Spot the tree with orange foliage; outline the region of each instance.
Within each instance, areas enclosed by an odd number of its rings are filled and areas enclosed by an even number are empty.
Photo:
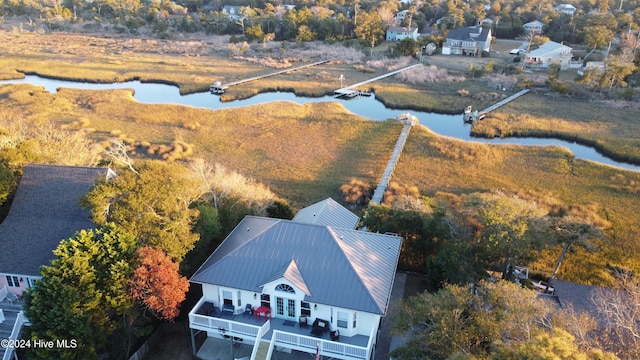
[[[162,249],[146,246],[139,249],[137,253],[139,264],[135,270],[130,280],[130,292],[132,297],[139,300],[159,318],[170,320],[174,319],[179,313],[179,305],[186,297],[186,293],[189,287],[189,283],[186,277],[180,275],[178,271],[179,267],[178,263],[174,262]]]

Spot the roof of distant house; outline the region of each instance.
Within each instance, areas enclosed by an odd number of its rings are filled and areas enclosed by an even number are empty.
[[[530,52],[527,57],[531,58],[538,57],[544,57],[563,49],[567,52],[571,52],[572,48],[557,42],[549,41],[542,45],[537,49]]]
[[[390,27],[386,30],[388,31],[398,33],[412,33],[417,31],[417,28],[401,27]]]
[[[261,292],[263,285],[281,278],[287,279],[305,293],[305,301],[379,314],[386,314],[402,241],[401,237],[301,222],[252,216],[246,216],[191,278],[196,283],[213,284],[257,292]]]
[[[463,27],[452,30],[448,33],[447,38],[450,39],[466,41],[486,41],[488,37],[490,32],[490,28],[484,28],[477,26],[471,27]]]
[[[62,240],[70,238],[79,230],[95,228],[95,224],[90,219],[90,212],[80,207],[79,200],[95,183],[98,177],[106,175],[108,169],[102,168],[33,164],[29,164],[25,168],[8,215],[0,225],[0,245],[3,255],[0,259],[0,272],[34,276],[40,276],[40,266],[49,264],[54,257],[52,252]]]

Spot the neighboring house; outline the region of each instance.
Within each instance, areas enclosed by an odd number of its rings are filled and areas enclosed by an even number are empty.
[[[203,349],[210,338],[229,338],[253,346],[252,360],[260,350],[262,359],[270,359],[275,348],[301,351],[315,355],[318,348],[320,355],[338,359],[371,359],[381,319],[387,312],[402,240],[399,236],[355,230],[359,218],[330,198],[299,211],[293,220],[246,216],[190,279],[192,283],[202,284],[203,296],[189,313],[189,323],[196,356],[195,335],[206,331],[207,337]],[[262,315],[258,319],[250,314],[252,308]]]
[[[34,280],[41,279],[40,267],[49,264],[54,258],[53,252],[62,240],[70,238],[77,232],[84,229],[95,228],[95,224],[90,221],[90,212],[80,207],[79,200],[95,183],[98,177],[107,175],[107,168],[61,166],[55,165],[30,164],[25,167],[8,215],[0,225],[0,289],[6,286],[8,291],[19,296],[27,289],[33,287]]]
[[[395,14],[395,16],[398,22],[398,24],[401,24],[405,19],[409,13],[408,10],[403,10],[399,12]]]
[[[525,24],[523,26],[524,29],[527,34],[531,34],[538,35],[542,33],[544,24],[541,22],[536,20]]]
[[[492,28],[494,24],[494,22],[492,19],[486,18],[479,22],[479,25],[482,27],[487,27]]]
[[[480,56],[483,51],[490,52],[491,38],[491,29],[478,26],[474,26],[472,27],[465,27],[452,30],[447,34],[447,40],[442,49],[442,54],[447,55],[457,55]]]
[[[399,0],[400,3],[404,5],[409,5],[413,3],[415,1],[413,0]]]
[[[222,8],[222,12],[228,15],[229,18],[233,21],[237,21],[240,19],[241,15],[241,7],[239,6],[226,5]]]
[[[561,4],[555,7],[554,6],[554,10],[559,13],[568,15],[573,16],[577,9],[576,7],[570,4]]]
[[[556,42],[550,41],[542,45],[537,49],[529,52],[526,56],[524,62],[525,66],[529,68],[539,68],[546,69],[552,64],[559,64],[562,70],[569,67],[572,56],[572,48]]]
[[[386,32],[386,41],[392,41],[396,42],[401,41],[407,38],[411,38],[412,39],[417,40],[418,36],[418,29],[413,27],[413,29],[405,27],[389,27]]]

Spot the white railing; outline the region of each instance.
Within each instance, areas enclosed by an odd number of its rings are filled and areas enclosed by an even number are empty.
[[[370,334],[368,343],[367,347],[368,351],[367,355],[367,359],[371,359],[371,354],[373,350],[373,340],[376,339],[376,334],[377,330],[379,327],[380,322],[378,320],[378,326],[373,326]]]
[[[26,319],[24,316],[22,311],[21,310],[18,314],[11,333],[8,339],[11,340],[15,340],[19,338],[22,326],[25,323]],[[9,360],[12,358],[13,352],[13,348],[7,348],[3,357],[3,360]]]
[[[262,328],[266,327],[268,332],[269,326],[268,322],[262,326],[251,325],[220,318],[195,313],[207,301],[203,298],[202,298],[194,307],[189,314],[189,319],[190,327],[194,327],[203,330],[213,330],[218,331],[227,335],[240,335],[246,337],[257,337]]]
[[[320,344],[320,351],[321,355],[325,355],[347,359],[368,359],[371,349],[371,338],[368,347],[364,347],[346,344],[336,341],[330,341],[313,337],[298,335],[290,333],[286,333],[274,330],[272,342],[277,346],[290,348],[315,354],[318,344]]]

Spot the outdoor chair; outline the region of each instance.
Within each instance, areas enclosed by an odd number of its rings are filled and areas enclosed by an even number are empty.
[[[243,316],[247,316],[251,317],[253,315],[253,311],[252,306],[251,304],[246,304],[244,314],[243,312]]]
[[[299,327],[304,328],[302,327],[307,328],[308,326],[308,318],[305,316],[300,316],[299,319]]]
[[[8,292],[4,298],[12,304],[19,301],[19,299],[15,294]]]

